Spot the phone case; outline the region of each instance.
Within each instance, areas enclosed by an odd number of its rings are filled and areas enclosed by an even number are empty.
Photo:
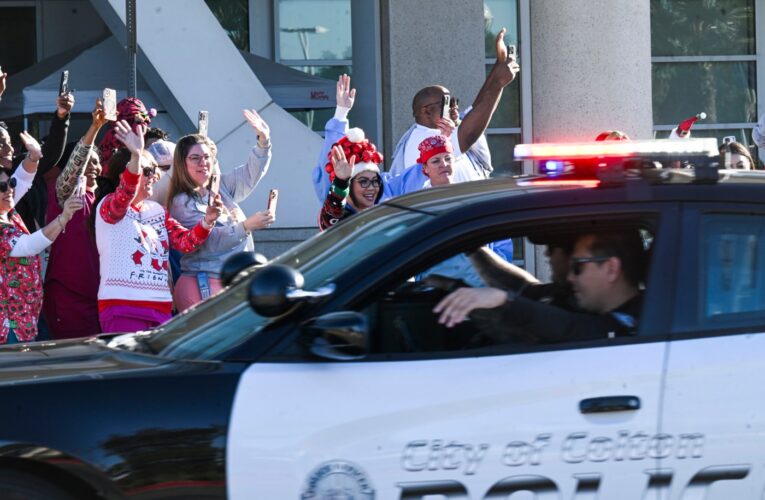
[[[69,74],[68,70],[64,70],[61,74],[61,77],[59,91],[59,95],[66,95],[69,91],[68,78]]]
[[[211,205],[212,201],[215,197],[220,191],[220,175],[216,173],[212,173],[210,177],[208,184],[208,189],[209,193],[208,204]]]
[[[450,118],[450,105],[451,97],[449,94],[445,94],[442,98],[442,117],[445,118]]]
[[[276,189],[272,189],[269,194],[267,209],[273,213],[275,213],[277,205],[278,199],[278,190]]]
[[[207,137],[208,135],[208,111],[200,111],[198,117],[198,134]]]
[[[105,114],[107,120],[113,121],[117,121],[116,96],[116,90],[107,88],[103,92],[103,107]]]

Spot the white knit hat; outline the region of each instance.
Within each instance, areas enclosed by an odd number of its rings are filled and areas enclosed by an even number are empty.
[[[175,143],[165,140],[159,140],[151,144],[146,150],[152,155],[159,166],[171,166],[173,163],[174,152],[176,147]]]

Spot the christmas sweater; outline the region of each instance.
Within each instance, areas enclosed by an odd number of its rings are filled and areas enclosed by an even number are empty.
[[[193,252],[201,246],[209,234],[209,230],[203,228],[200,222],[191,230],[185,228],[168,214],[164,206],[150,200],[144,200],[138,207],[132,204],[141,174],[134,174],[126,170],[121,176],[119,188],[99,202],[96,220],[96,239],[100,262],[100,279],[98,297],[100,311],[112,305],[127,305],[149,307],[169,314],[173,305],[169,283],[168,259],[170,246],[183,253]]]
[[[9,215],[10,224],[0,224],[0,322],[0,344],[6,344],[9,330],[13,329],[18,340],[23,342],[36,340],[37,332],[37,323],[42,304],[42,293],[41,260],[39,256],[17,257],[11,257],[10,254],[20,237],[30,234],[18,213],[14,210]]]

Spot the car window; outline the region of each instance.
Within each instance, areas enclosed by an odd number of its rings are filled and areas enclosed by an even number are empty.
[[[465,252],[486,244],[497,250],[495,257],[503,249],[502,240],[476,239],[456,244],[452,251],[445,254],[442,246],[431,250],[439,258],[425,259],[426,263],[415,269],[404,271],[399,281],[356,308],[368,318],[371,330],[371,353],[386,356],[403,353],[472,352],[479,350],[487,352],[497,346],[527,350],[533,346],[580,341],[580,337],[554,341],[541,338],[524,327],[503,325],[503,318],[485,310],[472,314],[470,319],[451,329],[441,325],[433,311],[434,306],[454,288],[462,286],[483,287],[488,285],[501,288],[501,284],[486,275],[486,268],[482,274]],[[546,262],[538,266],[540,282],[524,289],[523,296],[556,308],[580,314],[587,312],[579,309],[573,292],[566,287],[566,280],[551,283],[549,267]],[[529,251],[541,257],[549,250],[548,242],[570,241],[574,236],[576,227],[593,227],[589,224],[560,226],[560,220],[547,227],[537,221],[532,228],[520,229],[509,227],[507,235],[518,241],[521,236],[530,241]],[[655,221],[647,220],[625,223],[614,221],[608,227],[614,230],[632,230],[639,234],[648,260],[655,241]],[[647,292],[645,279],[640,282],[641,297]]]
[[[732,214],[705,215],[703,223],[702,254],[700,273],[703,293],[701,310],[704,320],[716,322],[734,321],[753,316],[765,316],[765,220],[761,216]]]

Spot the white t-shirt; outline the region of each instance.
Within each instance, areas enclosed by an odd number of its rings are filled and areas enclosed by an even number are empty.
[[[450,137],[452,144],[455,160],[453,164],[453,182],[463,182],[467,181],[478,180],[482,178],[476,172],[468,157],[462,153],[459,144],[457,129],[455,129]],[[417,124],[404,147],[403,153],[406,167],[416,164],[419,157],[419,151],[418,147],[421,142],[427,138],[442,133],[437,129],[433,129]],[[392,175],[397,175],[401,173],[391,170]]]

